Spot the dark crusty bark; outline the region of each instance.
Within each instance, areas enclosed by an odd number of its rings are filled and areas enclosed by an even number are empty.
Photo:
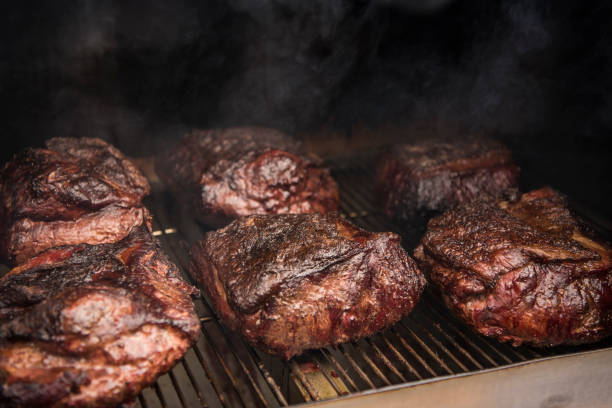
[[[595,342],[612,332],[612,248],[592,233],[586,225],[571,213],[563,195],[551,189],[545,188],[523,194],[520,200],[479,202],[459,207],[431,220],[421,245],[415,250],[415,257],[432,282],[438,285],[447,304],[463,319],[483,334],[518,345],[528,343],[538,346]]]
[[[338,205],[338,192],[336,184],[318,159],[301,153],[300,144],[281,132],[270,129],[253,127],[245,127],[216,130],[194,131],[183,138],[177,148],[169,153],[161,153],[156,162],[156,170],[159,176],[200,218],[209,219],[213,216],[232,218],[243,215],[318,212],[322,213],[336,210]]]
[[[177,269],[162,252],[146,227],[140,227],[120,242],[112,244],[66,246],[49,249],[8,272],[0,281],[0,406],[19,407],[93,407],[114,406],[137,395],[140,390],[172,367],[199,335],[199,321],[189,296],[197,291],[179,278]]]
[[[430,139],[396,146],[380,160],[377,177],[377,189],[386,214],[391,217],[408,218],[422,211],[436,211],[448,209],[458,204],[471,201],[485,195],[497,197],[510,188],[518,188],[519,168],[513,163],[510,152],[496,141],[480,138],[469,138],[460,140],[449,141]]]
[[[127,236],[132,229],[140,225],[150,217],[142,205],[142,199],[149,191],[148,183],[131,161],[116,149],[100,139],[55,138],[47,141],[47,149],[29,149],[15,156],[0,172],[0,251],[5,260],[13,264],[22,262],[34,255],[50,247],[83,243],[94,244],[115,242]]]
[[[222,321],[232,329],[242,334],[248,341],[267,352],[280,355],[287,359],[306,350],[361,338],[392,325],[415,306],[425,285],[425,280],[413,261],[400,246],[400,236],[392,233],[372,233],[358,228],[336,214],[259,215],[238,219],[223,229],[207,233],[204,239],[193,246],[191,270],[207,293]]]

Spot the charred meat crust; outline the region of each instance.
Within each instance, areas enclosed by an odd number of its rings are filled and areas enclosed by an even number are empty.
[[[162,154],[156,161],[156,169],[159,176],[198,217],[209,220],[211,215],[229,219],[252,214],[265,214],[336,211],[338,204],[338,192],[336,184],[318,158],[301,154],[301,145],[281,132],[270,129],[254,127],[245,127],[216,130],[194,131],[184,137],[178,146],[169,154]]]
[[[591,231],[585,223],[571,212],[563,195],[548,187],[521,195],[520,199],[508,201],[488,201],[469,204],[450,211],[430,220],[427,231],[414,255],[422,268],[439,288],[446,303],[463,319],[483,334],[518,345],[526,343],[538,346],[552,346],[562,344],[580,344],[598,341],[612,332],[612,248]]]
[[[56,246],[83,243],[95,244],[115,242],[123,238],[150,217],[142,205],[142,200],[149,192],[149,184],[132,162],[116,149],[100,139],[53,138],[47,141],[47,149],[29,149],[16,155],[0,172],[0,252],[4,259],[12,264],[20,263],[45,249]]]
[[[0,406],[87,407],[112,406],[132,397],[175,364],[198,337],[200,326],[190,295],[197,291],[180,278],[176,266],[170,262],[146,227],[142,226],[120,242],[93,246],[85,244],[49,249],[8,272],[0,281]]]
[[[482,138],[468,138],[464,140],[447,141],[434,139],[396,146],[381,158],[377,173],[377,191],[385,212],[389,217],[408,218],[420,212],[447,210],[461,203],[468,202],[485,195],[498,197],[508,189],[517,188],[520,170],[513,162],[509,150],[496,141]]]
[[[259,215],[242,218],[217,231],[209,232],[203,240],[195,244],[191,251],[191,271],[208,294],[218,314],[224,323],[256,346],[270,353],[280,355],[287,359],[306,350],[361,338],[392,325],[415,306],[425,285],[425,280],[413,261],[401,247],[399,235],[391,233],[371,233],[360,229],[333,213],[328,215],[310,214],[265,216]]]

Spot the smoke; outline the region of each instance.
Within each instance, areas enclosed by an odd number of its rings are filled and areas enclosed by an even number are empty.
[[[328,127],[346,129],[359,122],[372,127],[388,123],[445,122],[507,135],[509,140],[551,140],[551,134],[563,134],[565,145],[577,134],[595,140],[612,127],[610,94],[611,72],[610,10],[604,4],[586,6],[571,2],[540,3],[527,1],[365,0],[342,1],[246,0],[99,2],[91,0],[60,1],[51,5],[41,0],[36,7],[8,3],[3,5],[2,43],[4,50],[0,66],[5,134],[15,134],[23,144],[37,144],[44,138],[56,135],[100,135],[139,155],[154,153],[156,143],[140,143],[144,139],[162,142],[184,128],[252,124],[273,126],[292,132]]]

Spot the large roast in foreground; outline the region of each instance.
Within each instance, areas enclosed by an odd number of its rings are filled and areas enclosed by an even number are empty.
[[[123,240],[113,244],[65,246],[49,249],[10,271],[0,279],[0,407],[91,407],[114,406],[137,395],[140,391],[173,366],[199,336],[199,321],[190,297],[196,290],[180,279],[176,266],[169,261],[145,227],[140,227]]]
[[[310,214],[266,216],[259,215],[238,219],[223,229],[207,233],[204,239],[193,246],[191,270],[207,293],[222,321],[256,346],[268,352],[289,358],[306,350],[358,339],[390,326],[411,310],[418,301],[426,281],[413,261],[400,246],[400,236],[392,233],[370,233],[355,226],[334,213],[326,215]]]
[[[427,231],[415,253],[415,257],[432,282],[438,286],[448,306],[482,334],[518,345],[525,343],[541,346],[588,343],[598,341],[612,332],[612,248],[591,231],[588,226],[570,211],[564,196],[548,187],[521,195],[520,199],[479,202],[463,206],[430,220]]]

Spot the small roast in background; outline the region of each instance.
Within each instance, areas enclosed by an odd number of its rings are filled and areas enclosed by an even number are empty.
[[[190,295],[197,291],[179,278],[178,268],[167,259],[146,226],[141,226],[120,242],[111,244],[66,246],[49,249],[8,272],[0,281],[0,406],[31,407],[89,407],[114,406],[137,395],[142,389],[175,364],[198,337],[200,325]]]
[[[337,210],[339,200],[337,185],[319,159],[302,153],[300,144],[281,132],[267,128],[244,127],[218,130],[202,130],[194,131],[184,137],[173,151],[161,153],[156,162],[156,172],[165,183],[199,218],[216,225],[240,216],[256,214],[310,213],[315,212],[323,213]]]
[[[480,201],[459,207],[430,220],[427,231],[415,253],[415,257],[432,282],[438,286],[447,305],[461,318],[481,333],[517,345],[524,343],[540,346],[553,346],[563,344],[578,344],[598,341],[612,332],[612,248],[604,242],[581,220],[571,212],[563,195],[549,188],[542,188],[505,201]]]
[[[221,320],[233,330],[240,333],[256,347],[287,359],[306,350],[358,339],[370,335],[395,323],[416,305],[424,288],[425,280],[415,263],[400,246],[400,236],[393,233],[372,233],[359,228],[335,214],[257,215],[238,219],[222,229],[207,233],[204,239],[194,245],[191,251],[191,271],[208,295]]]
[[[377,174],[377,188],[379,197],[384,207],[384,211],[389,217],[409,218],[420,213],[450,209],[456,205],[473,200],[486,195],[497,197],[510,188],[518,188],[519,168],[512,160],[510,151],[496,141],[479,137],[470,137],[463,139],[450,140],[436,139],[428,139],[395,146],[381,158]]]
[[[150,218],[142,203],[142,198],[149,193],[149,184],[133,163],[114,147],[99,139],[85,138],[54,138],[46,142],[47,149],[28,149],[14,156],[0,172],[0,249],[2,257],[12,265],[20,263],[48,248],[62,245],[111,243],[123,239],[134,229]]]

